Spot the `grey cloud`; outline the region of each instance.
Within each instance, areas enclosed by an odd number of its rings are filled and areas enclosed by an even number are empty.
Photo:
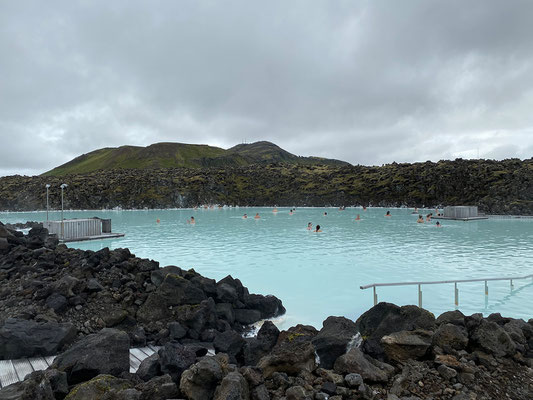
[[[238,1],[221,2],[167,1],[59,1],[52,3],[21,1],[0,3],[0,138],[2,142],[0,169],[41,172],[97,148],[127,144],[146,145],[161,141],[178,141],[230,147],[242,141],[270,140],[294,153],[336,158],[363,164],[434,160],[472,153],[478,146],[486,157],[531,157],[533,137],[522,134],[533,126],[533,46],[529,43],[533,33],[533,4],[528,1],[418,1],[260,2]],[[479,144],[488,134],[492,142]],[[46,159],[34,155],[45,152]]]

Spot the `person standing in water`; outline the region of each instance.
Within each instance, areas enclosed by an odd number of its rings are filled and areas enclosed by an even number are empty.
[[[355,217],[355,221],[359,221],[361,218],[360,219],[360,214],[357,214],[356,219]]]
[[[254,219],[260,219],[259,213],[255,213],[257,214],[254,216]]]
[[[312,224],[313,223],[309,222],[308,221],[307,230],[312,230]]]
[[[391,217],[390,211],[387,211],[385,215],[385,217]]]
[[[246,212],[243,216],[243,219],[247,219],[247,215]]]
[[[418,223],[424,223],[424,219],[422,215],[419,215],[417,222]]]
[[[322,232],[320,225],[316,225],[316,228],[314,232]]]

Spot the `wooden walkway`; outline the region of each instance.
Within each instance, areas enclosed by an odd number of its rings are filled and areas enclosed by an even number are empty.
[[[11,384],[24,380],[25,376],[35,371],[47,369],[52,363],[56,356],[50,356],[46,357],[26,358],[15,360],[0,360],[0,389]],[[138,369],[141,362],[146,358],[158,351],[161,347],[149,345],[150,346],[139,348],[134,348],[130,349],[130,372],[135,373]]]

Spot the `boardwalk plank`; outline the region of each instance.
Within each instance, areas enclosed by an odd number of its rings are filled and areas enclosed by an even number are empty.
[[[19,381],[18,377],[11,361],[12,360],[0,360],[0,383],[2,387],[4,387]]]
[[[47,369],[49,365],[43,357],[34,357],[36,358],[32,358],[28,359],[31,365],[35,371]]]
[[[15,370],[17,374],[19,381],[23,381],[26,376],[34,371],[28,359],[21,359],[17,360],[12,360],[12,363]]]

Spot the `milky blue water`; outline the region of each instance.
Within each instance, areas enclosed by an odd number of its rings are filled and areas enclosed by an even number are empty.
[[[442,221],[443,227],[438,229],[433,223],[417,224],[411,209],[391,209],[392,218],[384,218],[385,209],[370,207],[367,211],[357,208],[340,211],[334,208],[298,208],[292,216],[285,207],[275,215],[270,208],[241,208],[227,209],[120,211],[65,211],[65,218],[98,216],[112,219],[113,231],[126,233],[124,238],[99,241],[70,243],[71,247],[96,250],[106,247],[127,247],[139,257],[155,259],[163,266],[172,265],[194,269],[204,275],[218,280],[229,274],[240,279],[252,292],[279,296],[287,309],[287,314],[277,322],[283,328],[302,322],[319,327],[328,315],[342,315],[354,319],[373,305],[372,289],[360,290],[359,286],[372,283],[519,276],[533,273],[533,220],[492,219],[468,222]],[[508,281],[489,283],[489,297],[485,296],[483,282],[459,284],[459,309],[467,314],[499,312],[503,315],[528,319],[533,317],[533,280],[527,279],[515,282],[513,291]],[[453,284],[423,286],[423,306],[437,315],[455,308]],[[379,300],[400,304],[418,304],[417,286],[377,288]],[[28,213],[0,213],[0,222],[44,221],[44,212]],[[321,225],[323,232],[317,233],[306,230],[308,222]],[[190,225],[185,222],[193,215],[198,223]],[[50,212],[50,219],[60,219],[60,213]],[[257,212],[262,216],[258,221],[252,218]],[[356,214],[361,214],[361,221],[354,222]],[[241,218],[246,212],[249,219]]]

